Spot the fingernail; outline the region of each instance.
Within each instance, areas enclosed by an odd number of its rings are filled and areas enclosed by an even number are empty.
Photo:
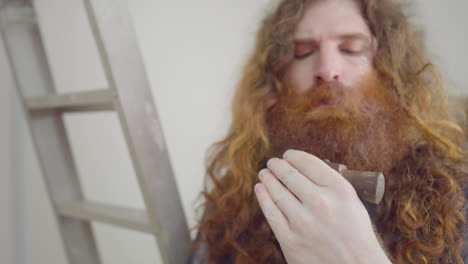
[[[284,159],[288,158],[286,157],[289,156],[292,151],[291,149],[288,150],[283,153],[283,159]]]
[[[259,175],[258,175],[261,181],[262,180],[263,182],[265,175],[267,169],[262,169],[259,173]]]
[[[259,183],[255,185],[254,188],[255,192],[257,192],[257,193],[261,191],[262,187],[263,186]]]
[[[268,160],[267,164],[266,164],[269,169],[271,165],[271,163],[274,158],[272,158]]]

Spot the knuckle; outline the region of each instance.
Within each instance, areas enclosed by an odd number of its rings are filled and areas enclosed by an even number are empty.
[[[277,202],[277,206],[280,208],[286,208],[287,206],[287,205],[284,195],[282,195],[278,198]]]
[[[283,200],[283,195],[275,195],[277,196],[273,197],[273,202],[279,206],[282,202]]]
[[[293,175],[298,173],[298,170],[295,168],[291,168],[293,167],[289,168],[288,168],[286,172],[286,175]]]
[[[314,221],[312,216],[304,212],[301,212],[300,214],[299,212],[293,220],[293,224],[296,228],[298,231],[308,233],[314,233],[315,228],[314,227]]]
[[[304,190],[304,194],[307,198],[311,199],[315,199],[315,197],[319,196],[317,192],[318,191],[313,188],[307,188]]]
[[[335,191],[336,191],[340,198],[346,200],[356,197],[356,191],[352,185],[348,182],[338,182],[334,187]]]
[[[298,174],[298,170],[294,168],[288,168],[285,172],[281,174],[280,179],[283,183],[284,185],[289,186],[291,178]]]
[[[321,196],[316,196],[315,199],[312,200],[315,211],[316,211],[318,215],[319,213],[321,218],[331,219],[333,216],[334,215],[333,210],[331,203],[325,197]]]
[[[269,221],[269,222],[274,220],[275,219],[275,215],[272,210],[265,210],[264,213],[265,218]]]
[[[288,186],[288,185],[290,182],[291,173],[283,173],[285,174],[281,174],[280,179],[283,184],[287,186]]]
[[[286,252],[293,252],[297,250],[298,249],[298,245],[297,240],[291,233],[291,235],[287,235],[284,237],[283,238],[281,242],[281,246],[284,250]]]

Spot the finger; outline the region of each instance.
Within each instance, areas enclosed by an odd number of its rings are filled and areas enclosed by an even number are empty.
[[[266,188],[272,200],[284,214],[289,221],[295,216],[302,206],[300,201],[284,186],[280,182],[271,172],[269,169],[264,169],[259,172],[259,177]]]
[[[317,185],[324,187],[332,185],[340,181],[345,181],[344,177],[343,177],[336,171],[331,168],[327,164],[317,157],[305,152],[296,150],[287,150],[283,155],[283,159],[285,160],[294,167],[301,173],[308,178]]]
[[[294,167],[286,161],[278,158],[273,158],[268,161],[267,166],[270,171],[302,202],[310,196],[310,193],[318,188],[313,182],[301,173]]]
[[[279,240],[288,232],[290,232],[289,224],[287,219],[276,204],[273,201],[266,188],[263,184],[260,183],[255,185],[254,189],[256,194],[257,199],[260,205],[260,207],[267,221],[275,235]]]

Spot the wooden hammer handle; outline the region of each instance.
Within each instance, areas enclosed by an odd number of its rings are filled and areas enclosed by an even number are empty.
[[[329,166],[338,172],[352,184],[360,198],[362,199],[375,204],[379,204],[383,197],[385,189],[385,178],[383,174],[379,172],[369,172],[348,170],[346,166],[338,163],[333,163],[328,160],[324,160]]]

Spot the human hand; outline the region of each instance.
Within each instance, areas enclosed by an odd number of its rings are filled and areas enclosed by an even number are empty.
[[[283,154],[283,159],[275,158],[268,160],[267,168],[258,172],[262,183],[255,185],[255,191],[261,208],[281,247],[286,259],[289,264],[315,263],[326,264],[359,263],[390,263],[375,234],[368,214],[363,204],[359,199],[353,186],[342,176],[317,157],[302,151],[290,150]]]

